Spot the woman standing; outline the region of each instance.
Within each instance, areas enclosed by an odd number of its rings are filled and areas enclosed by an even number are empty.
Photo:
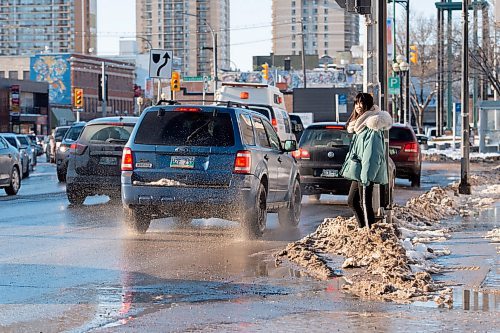
[[[364,93],[358,93],[355,99],[354,109],[346,124],[349,133],[354,133],[350,148],[343,166],[340,173],[344,178],[352,180],[348,198],[349,207],[353,210],[358,223],[359,227],[370,226],[375,222],[375,218],[372,204],[373,186],[375,183],[380,184],[388,184],[388,177],[383,130],[388,130],[392,124],[392,118],[388,112],[380,110],[378,106],[374,104],[373,98],[370,94]]]

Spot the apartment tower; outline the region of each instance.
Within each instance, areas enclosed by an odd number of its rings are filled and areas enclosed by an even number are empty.
[[[350,51],[351,47],[359,44],[359,15],[349,14],[333,0],[273,0],[272,7],[272,18],[273,22],[272,33],[272,50],[275,55],[297,55],[302,53],[302,24],[304,32],[304,47],[306,55],[328,56],[333,57],[337,51]]]
[[[230,19],[229,14],[230,9],[229,0],[136,0],[136,26],[137,40],[139,44],[139,53],[147,52],[150,47],[162,49],[173,50],[173,56],[181,60],[182,75],[189,76],[212,75],[213,71],[213,35],[217,38],[218,69],[228,69],[230,61],[229,32]]]
[[[76,53],[87,54],[96,52],[97,40],[96,36],[97,28],[97,0],[1,0],[0,5],[0,56],[31,55],[44,52],[51,53]]]

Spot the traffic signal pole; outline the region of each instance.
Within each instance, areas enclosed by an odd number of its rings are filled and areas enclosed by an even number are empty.
[[[107,83],[106,80],[105,67],[105,63],[103,60],[102,65],[102,89],[102,117],[106,117],[107,109],[107,104],[106,87]]]

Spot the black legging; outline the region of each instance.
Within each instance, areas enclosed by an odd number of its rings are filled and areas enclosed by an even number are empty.
[[[361,228],[365,226],[365,219],[363,205],[363,187],[361,183],[362,182],[352,181],[348,197],[348,203],[349,207],[353,210],[359,226]],[[373,187],[373,183],[370,183],[370,185],[365,187],[366,213],[366,217],[369,227],[375,223],[375,217],[372,204]]]

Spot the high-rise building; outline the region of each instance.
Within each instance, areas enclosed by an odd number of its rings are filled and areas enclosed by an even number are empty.
[[[304,35],[304,49],[306,55],[328,56],[333,57],[336,52],[350,51],[352,46],[359,44],[359,15],[348,13],[337,4],[335,0],[273,0],[272,7],[272,18],[273,22],[272,31],[273,40],[272,45],[273,53],[277,55],[297,55],[302,53],[302,24]]]
[[[190,76],[211,75],[213,71],[213,37],[217,38],[217,47],[218,69],[229,69],[230,57],[229,37],[230,11],[229,0],[136,0],[136,30],[140,52],[147,52],[150,47],[162,49],[172,50],[174,57],[179,58],[181,62],[182,74]]]
[[[97,28],[97,0],[1,0],[0,5],[0,55],[6,56],[11,55],[30,55],[43,52],[50,53],[76,53],[87,54],[96,52],[97,40],[96,36]]]

